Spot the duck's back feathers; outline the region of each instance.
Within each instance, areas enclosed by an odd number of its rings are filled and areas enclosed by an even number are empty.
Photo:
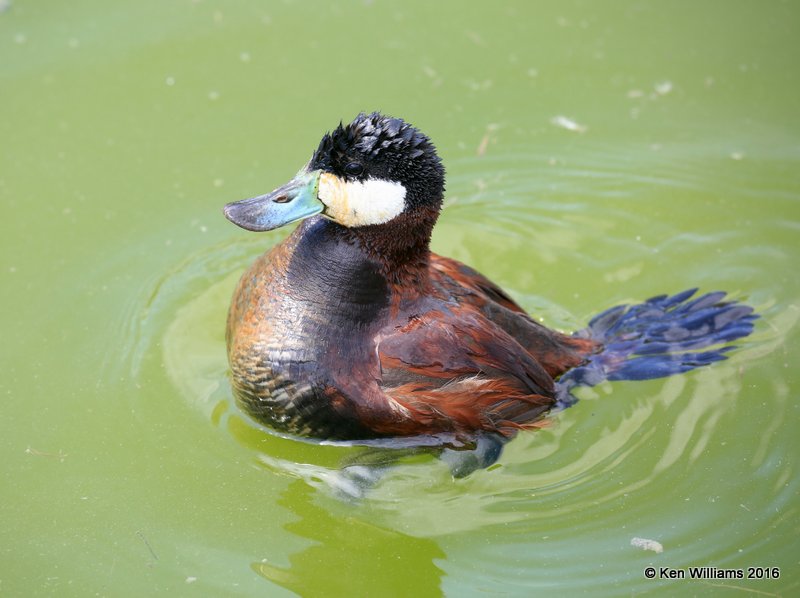
[[[380,361],[383,392],[393,401],[411,413],[417,426],[424,420],[432,430],[458,432],[492,431],[507,435],[519,428],[534,424],[553,405],[555,398],[553,377],[585,361],[588,354],[596,350],[597,344],[589,339],[578,339],[550,330],[531,320],[517,304],[494,283],[466,266],[454,260],[432,254],[429,267],[432,290],[410,304],[383,329],[376,339],[376,350]],[[398,288],[401,295],[409,292]]]
[[[380,338],[377,347],[382,373],[383,390],[391,399],[412,412],[417,426],[422,421],[426,422],[432,432],[444,431],[451,432],[499,431],[506,434],[513,428],[535,420],[553,404],[553,380],[547,373],[516,340],[486,318],[473,306],[454,306],[448,311],[433,310],[415,317],[405,325]]]
[[[601,344],[587,337],[580,338],[560,333],[544,326],[535,321],[495,283],[471,268],[455,260],[432,254],[430,264],[431,278],[455,297],[461,303],[477,307],[486,318],[516,340],[544,369],[551,377],[556,378],[566,371],[584,362],[589,355],[599,350]]]

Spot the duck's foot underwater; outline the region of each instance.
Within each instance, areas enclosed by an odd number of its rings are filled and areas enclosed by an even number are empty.
[[[504,445],[511,439],[494,434],[483,434],[476,439],[475,447],[467,450],[458,450],[451,448],[444,448],[438,457],[448,465],[454,478],[462,478],[467,476],[479,469],[485,469],[496,463],[501,455]]]
[[[419,455],[435,455],[448,466],[453,478],[464,478],[478,470],[487,468],[497,462],[502,452],[503,447],[509,439],[496,434],[480,434],[471,444],[458,447],[451,445],[440,447],[423,446],[416,448],[393,449],[376,447],[368,449],[356,457],[343,464],[340,469],[327,472],[322,481],[336,496],[349,500],[362,499],[370,489],[374,488],[395,465],[402,460]]]

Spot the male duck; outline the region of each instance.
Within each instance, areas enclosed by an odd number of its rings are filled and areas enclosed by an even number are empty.
[[[750,307],[722,300],[724,293],[712,293],[689,302],[693,290],[671,297],[659,296],[637,306],[613,308],[594,319],[587,330],[568,336],[535,323],[502,289],[468,266],[429,251],[431,233],[443,203],[444,169],[429,138],[404,121],[376,113],[360,115],[351,123],[325,135],[310,160],[289,183],[268,194],[224,206],[227,219],[250,231],[267,231],[303,219],[289,237],[258,259],[242,277],[234,294],[227,324],[227,344],[234,391],[244,409],[256,419],[284,432],[326,439],[363,439],[392,436],[444,435],[464,442],[486,432],[508,437],[520,428],[533,427],[577,383],[593,384],[603,379],[650,378],[680,372],[724,358],[725,348],[698,353],[697,349],[748,335],[755,317]]]

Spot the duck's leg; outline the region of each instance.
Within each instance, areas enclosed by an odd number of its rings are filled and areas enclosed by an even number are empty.
[[[426,446],[399,449],[378,447],[369,449],[345,461],[340,469],[326,475],[326,484],[336,495],[347,500],[358,500],[364,498],[368,491],[376,486],[397,462],[407,457],[423,454],[436,454],[450,469],[454,478],[463,478],[477,470],[486,468],[497,462],[504,446],[510,439],[498,434],[486,433],[477,437],[474,443],[467,448],[435,447]]]
[[[451,448],[444,448],[439,457],[450,467],[453,478],[463,478],[480,469],[486,468],[498,461],[505,443],[510,439],[497,434],[485,433],[478,437],[474,448],[458,450]]]

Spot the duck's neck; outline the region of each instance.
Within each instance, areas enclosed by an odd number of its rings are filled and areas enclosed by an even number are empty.
[[[427,289],[430,283],[429,277],[430,245],[431,234],[438,214],[435,210],[426,211],[418,210],[412,214],[403,213],[387,224],[348,228],[330,223],[333,233],[344,242],[359,249],[379,270],[390,286],[399,286],[410,289],[416,289],[422,292]]]
[[[397,236],[387,238],[387,231],[369,230],[367,226],[360,229],[347,229],[319,216],[305,221],[294,232],[290,241],[294,246],[286,271],[289,287],[304,301],[313,304],[316,312],[332,323],[339,321],[366,325],[380,319],[380,313],[393,302],[393,296],[400,292],[404,296],[425,292],[430,284],[428,272],[429,250],[426,242],[409,246],[400,242]]]

